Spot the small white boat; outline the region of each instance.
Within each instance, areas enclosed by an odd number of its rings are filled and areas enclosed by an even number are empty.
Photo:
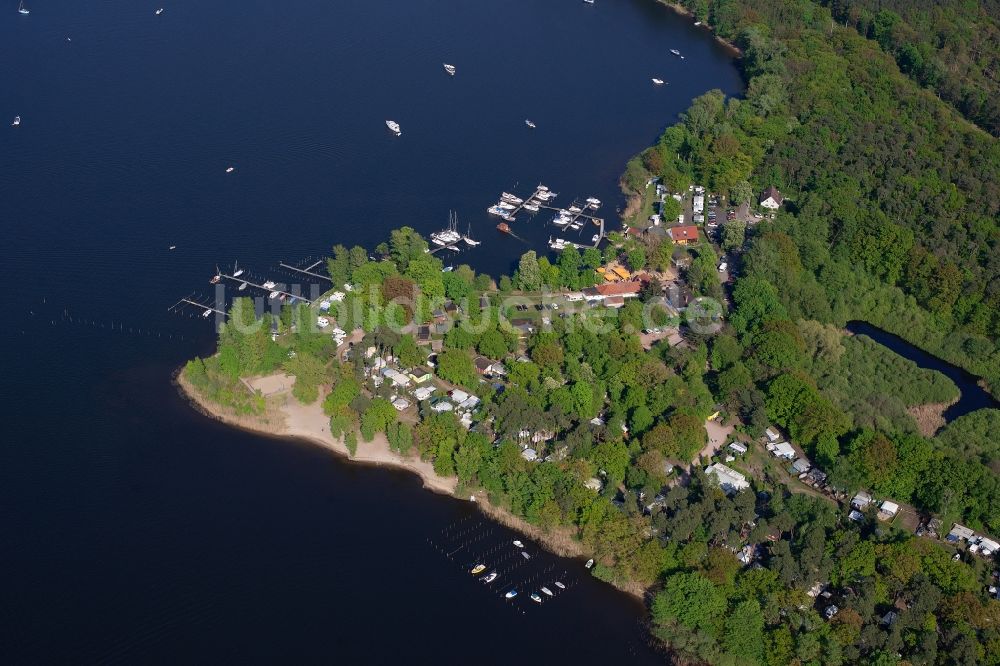
[[[502,201],[497,203],[497,207],[506,210],[513,210],[518,206],[508,202]]]
[[[595,233],[592,237],[592,243],[596,244],[598,243],[600,239],[600,235]]]
[[[585,566],[588,570],[589,569],[594,565],[594,561],[593,559],[589,559],[586,563]]]
[[[569,225],[571,230],[580,230],[582,227],[582,223],[578,222],[574,222]]]
[[[496,579],[498,574],[496,572],[492,572],[488,574],[481,580],[485,583],[490,583]]]
[[[401,130],[400,125],[396,122],[392,120],[385,121],[387,127],[397,136],[401,136]]]
[[[543,601],[538,593],[533,593],[529,596],[533,601],[537,603],[541,603]]]
[[[524,546],[524,544],[519,540],[514,540],[512,544],[519,548],[523,548]]]
[[[449,75],[454,76],[456,72],[456,67],[453,65],[445,63],[443,66],[444,69]]]
[[[16,127],[20,125],[21,123],[21,117],[18,115],[13,119],[12,126]]]
[[[540,588],[543,593],[549,596],[553,596],[553,592],[548,588],[544,586]]]
[[[177,246],[175,245],[170,245],[168,249],[172,251],[173,250],[175,250]]]
[[[280,291],[274,290],[276,291],[272,291],[269,295],[269,299],[273,300],[278,298],[278,297],[282,295]]]
[[[526,119],[525,122],[526,126],[533,129],[537,127],[535,123],[529,119]]]
[[[212,310],[207,309],[203,312],[202,316],[203,318],[207,318],[212,314]]]
[[[586,204],[587,203],[591,206],[597,207],[600,206],[602,202],[598,199],[594,197],[589,197],[591,198],[586,199]]]
[[[694,24],[694,26],[698,27],[702,25],[702,22],[700,21],[696,21]]]
[[[227,167],[225,171],[227,173],[232,173],[235,169],[234,167],[230,166],[231,167]]]
[[[262,285],[265,289],[273,289],[276,285],[276,283],[272,281],[268,280],[269,281],[265,281]]]
[[[523,203],[523,199],[520,198],[513,194],[506,192],[501,193],[501,199],[510,203],[519,204]]]
[[[681,56],[681,54],[679,50],[675,49],[669,49],[670,53],[676,56]]]
[[[532,212],[539,212],[539,206],[535,204],[529,203],[523,205],[524,210],[526,210]]]
[[[536,189],[540,192],[548,192],[549,188],[548,187],[541,184],[539,184]]]
[[[583,0],[584,3],[589,4],[595,4],[595,0]]]
[[[164,9],[162,8],[160,8],[155,11],[155,15],[161,15],[164,11]]]
[[[561,589],[566,589],[564,584],[559,581],[554,582],[555,586]]]
[[[234,262],[234,270],[233,277],[240,277],[244,272],[244,270],[238,268],[238,262]]]
[[[31,13],[30,12],[26,7],[25,9],[23,0],[20,1],[18,8],[18,12],[23,15],[27,15]]]
[[[517,596],[518,593],[516,589],[512,589],[505,594],[505,598],[507,599],[511,599]]]
[[[655,86],[656,85],[664,85],[665,81],[661,79],[657,78],[653,78],[651,79]]]
[[[247,282],[242,282],[238,289],[239,291],[243,291],[247,288],[248,284]]]
[[[567,210],[571,213],[573,213],[578,214],[583,212],[583,209],[580,207],[575,205],[571,205]]]
[[[521,555],[527,560],[530,559],[530,555],[525,551],[521,551]]]

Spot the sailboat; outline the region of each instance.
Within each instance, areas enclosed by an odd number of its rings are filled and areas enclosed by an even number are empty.
[[[23,0],[21,0],[18,7],[18,12],[23,15],[27,15],[31,12],[26,8],[25,8]]]
[[[463,236],[463,239],[467,245],[474,247],[477,246],[482,242],[474,240],[471,236],[471,226],[470,224],[466,235]]]
[[[241,276],[244,272],[244,270],[238,268],[238,262],[234,262],[234,270],[233,277],[237,277]]]
[[[535,123],[529,119],[525,119],[525,123],[528,127],[533,129],[536,128],[536,123]]]
[[[12,126],[16,127],[20,125],[21,121],[21,119],[19,115],[13,119]]]

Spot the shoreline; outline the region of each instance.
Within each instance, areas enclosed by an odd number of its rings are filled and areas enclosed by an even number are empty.
[[[734,43],[727,40],[716,34],[714,29],[708,22],[702,22],[701,26],[691,26],[700,29],[705,29],[712,32],[714,39],[729,50],[733,56],[737,58],[742,57],[743,53]],[[659,3],[666,6],[676,12],[677,14],[697,20],[696,15],[691,11],[679,3],[668,0],[655,0]]]
[[[441,476],[434,472],[432,464],[415,457],[405,457],[391,450],[384,433],[378,433],[372,442],[359,441],[355,457],[351,456],[342,440],[332,437],[329,431],[329,420],[322,410],[322,398],[310,405],[301,405],[287,391],[268,397],[268,412],[276,407],[277,411],[264,416],[235,414],[232,409],[213,403],[200,394],[183,375],[183,367],[174,372],[173,381],[180,395],[195,409],[206,416],[222,423],[248,432],[270,436],[276,438],[301,440],[326,449],[348,462],[404,470],[414,474],[421,480],[424,489],[467,502],[468,498],[458,497],[459,484],[457,478]],[[533,540],[541,547],[556,556],[581,559],[588,556],[583,547],[573,536],[571,530],[565,529],[551,532],[526,522],[503,507],[491,502],[482,490],[473,493],[478,510],[488,518]],[[610,584],[640,602],[645,603],[647,588],[637,584]]]

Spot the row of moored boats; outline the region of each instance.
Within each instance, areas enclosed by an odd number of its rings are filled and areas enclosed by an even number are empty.
[[[530,598],[537,603],[542,603],[542,598],[540,593],[550,597],[554,596],[554,592],[549,588],[545,586],[541,586],[538,592],[531,593]],[[481,581],[488,584],[496,580],[498,576],[497,571],[491,571],[481,578]],[[487,568],[485,564],[479,563],[472,568],[470,573],[475,576],[482,574]],[[513,543],[517,548],[521,549],[521,555],[526,559],[530,559],[530,554],[525,551],[523,542],[514,539]],[[519,595],[517,588],[513,588],[504,594],[506,599],[512,599]],[[558,589],[565,590],[566,586],[560,581],[556,580],[553,584]],[[592,566],[592,560],[587,563],[588,568]]]

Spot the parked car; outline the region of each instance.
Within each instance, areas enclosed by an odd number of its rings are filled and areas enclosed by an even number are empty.
[[[721,262],[718,268],[719,273],[724,272],[725,272],[728,267],[728,266],[727,262]]]

